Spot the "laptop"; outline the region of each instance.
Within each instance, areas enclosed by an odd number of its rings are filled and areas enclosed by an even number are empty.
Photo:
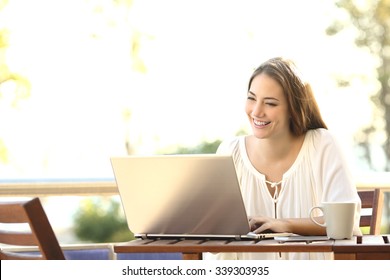
[[[250,232],[250,228],[233,161],[231,156],[210,154],[206,155],[173,155],[112,157],[111,162],[116,182],[129,229],[134,233],[135,237],[147,239],[156,238],[178,238],[237,239],[260,239],[288,235],[277,233],[254,234]]]

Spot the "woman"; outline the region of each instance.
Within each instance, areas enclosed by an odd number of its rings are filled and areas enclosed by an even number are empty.
[[[267,61],[254,71],[249,81],[245,110],[252,128],[253,134],[248,136],[241,136],[222,143],[217,152],[221,154],[232,154],[244,201],[250,220],[251,229],[257,234],[264,231],[289,232],[302,235],[326,235],[325,228],[315,225],[309,218],[309,211],[311,207],[319,205],[324,201],[356,201],[359,205],[355,221],[354,234],[361,234],[358,225],[360,210],[360,201],[353,181],[339,147],[334,138],[328,131],[309,85],[304,82],[291,61],[281,58],[274,58]],[[333,257],[328,253],[222,253],[220,254],[205,254],[205,258],[230,259],[328,259]]]

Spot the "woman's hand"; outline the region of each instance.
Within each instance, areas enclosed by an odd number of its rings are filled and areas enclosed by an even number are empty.
[[[326,229],[315,224],[308,218],[302,218],[280,219],[274,219],[269,217],[261,216],[254,217],[249,217],[249,224],[252,232],[257,233],[255,234],[270,232],[275,232],[280,233],[286,232],[293,233],[301,235],[326,235]],[[319,216],[318,220],[323,223],[323,218]]]
[[[257,234],[267,232],[291,232],[290,227],[289,229],[289,224],[286,220],[280,219],[275,219],[267,217],[262,216],[258,216],[256,217],[250,217],[249,220],[249,224],[252,232],[256,233]]]

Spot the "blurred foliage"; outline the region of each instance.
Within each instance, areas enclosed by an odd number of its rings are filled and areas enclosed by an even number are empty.
[[[7,95],[11,101],[11,106],[15,107],[20,99],[28,97],[30,95],[31,87],[29,80],[25,77],[17,73],[11,71],[6,63],[6,51],[8,47],[9,41],[9,30],[5,28],[1,28],[0,31],[0,103],[3,96]],[[8,154],[7,150],[6,145],[2,139],[0,139],[0,163],[8,163]],[[8,0],[0,0],[0,12],[8,4]]]
[[[3,140],[0,139],[0,163],[7,163],[8,161],[8,153],[5,145]]]
[[[19,101],[22,99],[29,97],[31,88],[31,84],[27,78],[19,74],[10,72],[8,67],[4,64],[0,64],[0,99],[4,95],[13,95],[11,102],[11,107],[16,107]]]
[[[187,147],[181,146],[177,147],[177,150],[172,154],[211,154],[216,152],[219,145],[220,145],[221,141],[222,140],[216,140],[212,142],[203,142],[196,146],[192,147]]]
[[[237,136],[241,136],[248,135],[249,133],[247,129],[248,128],[241,127],[243,128],[241,128],[237,131],[235,135]]]
[[[0,0],[0,11],[7,3],[8,5],[9,0]]]
[[[211,154],[216,153],[217,150],[222,141],[219,139],[212,141],[204,141],[199,144],[195,146],[190,147],[186,146],[178,146],[170,149],[170,151],[161,151],[157,153],[162,154]],[[248,131],[244,128],[242,128],[237,131],[235,135],[237,136],[246,135],[248,134]]]
[[[386,165],[383,167],[384,171],[390,171],[390,0],[336,0],[335,4],[343,14],[336,18],[326,31],[328,35],[333,36],[347,29],[353,28],[356,32],[355,41],[356,46],[363,48],[368,50],[378,62],[376,70],[380,89],[376,93],[372,95],[371,100],[377,109],[370,124],[363,128],[356,134],[355,139],[359,146],[363,152],[363,156],[368,163],[371,169],[375,169],[372,158],[372,153],[371,141],[379,134],[384,133],[385,135],[382,148],[386,158]],[[341,85],[348,86],[349,81],[344,81]]]
[[[20,99],[28,97],[30,94],[31,87],[30,83],[28,79],[22,75],[11,71],[6,63],[6,59],[5,54],[8,47],[9,35],[9,31],[6,28],[0,29],[0,98],[5,94],[13,94],[11,105],[15,107]]]
[[[146,39],[150,39],[150,36],[145,35],[144,32],[139,31],[131,22],[130,12],[133,5],[133,0],[114,0],[110,1],[86,1],[89,5],[90,10],[101,24],[101,26],[98,25],[91,28],[91,36],[94,38],[98,38],[102,36],[105,36],[104,31],[101,27],[102,26],[109,28],[122,25],[123,26],[131,26],[131,32],[129,32],[131,42],[131,46],[129,51],[132,59],[131,66],[134,71],[143,74],[147,73],[147,67],[141,55],[142,44]]]
[[[83,201],[74,216],[74,231],[79,240],[97,243],[114,242],[119,242],[128,241],[134,238],[127,225],[127,223],[122,211],[121,204],[117,201],[111,198],[103,198],[91,199],[91,198]]]

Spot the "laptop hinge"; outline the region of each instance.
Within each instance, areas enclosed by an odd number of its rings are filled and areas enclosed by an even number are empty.
[[[146,239],[148,239],[148,238],[147,234],[138,234],[134,236],[137,238]]]

